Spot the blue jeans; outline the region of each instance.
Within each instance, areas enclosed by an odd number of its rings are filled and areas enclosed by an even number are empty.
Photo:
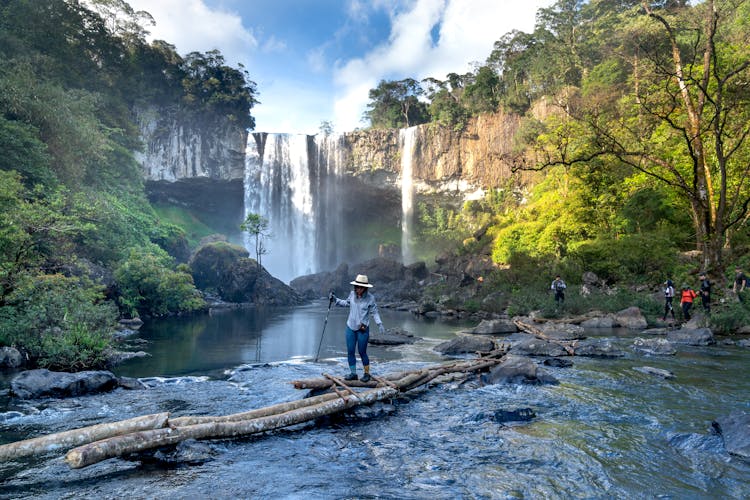
[[[346,339],[348,363],[350,367],[356,367],[355,347],[359,353],[363,366],[369,366],[369,358],[366,351],[369,337],[369,326],[364,332],[360,331],[354,331],[347,327],[346,330]]]

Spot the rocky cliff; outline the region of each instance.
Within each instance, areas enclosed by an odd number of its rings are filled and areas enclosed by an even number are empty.
[[[136,157],[143,167],[145,179],[149,181],[164,181],[173,182],[179,180],[201,178],[227,181],[244,179],[244,161],[247,138],[246,131],[227,121],[209,126],[194,119],[169,110],[150,108],[137,111],[138,122],[145,147],[143,151],[136,153]]]
[[[472,118],[463,132],[457,132],[432,124],[416,126],[412,164],[412,177],[419,182],[416,186],[418,190],[462,191],[499,186],[512,175],[511,168],[513,138],[519,126],[520,118],[515,115],[498,113]],[[364,130],[344,134],[344,141],[350,156],[346,172],[354,175],[372,175],[373,171],[381,169],[388,174],[383,178],[394,179],[401,174],[403,152],[398,130]]]
[[[412,165],[412,175],[418,191],[466,191],[502,185],[512,175],[511,164],[513,137],[519,127],[519,116],[497,113],[472,118],[463,132],[457,132],[431,124],[415,126]],[[141,130],[147,148],[137,156],[143,167],[146,181],[173,181],[202,178],[220,181],[240,180],[244,179],[247,133],[228,123],[208,129],[198,124],[181,122],[175,117],[164,117],[156,109],[139,113]],[[398,130],[360,130],[341,134],[337,139],[337,160],[342,166],[343,175],[355,177],[370,185],[397,185],[402,172],[403,144],[403,132]],[[325,140],[316,136],[313,140],[317,143],[319,149],[327,147]]]

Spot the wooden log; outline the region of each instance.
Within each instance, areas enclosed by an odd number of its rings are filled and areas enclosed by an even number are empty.
[[[293,410],[310,406],[338,398],[339,396],[334,393],[328,393],[320,395],[290,402],[276,404],[271,406],[239,413],[221,416],[190,416],[178,417],[169,419],[169,425],[173,427],[179,427],[203,423],[214,422],[227,422],[253,419],[287,412]]]
[[[395,398],[400,391],[390,387],[384,387],[357,393],[356,397],[350,397],[345,400],[340,398],[293,410],[281,414],[237,421],[204,423],[180,427],[143,431],[115,437],[87,444],[74,449],[67,453],[65,460],[71,468],[82,468],[115,457],[175,444],[188,439],[217,439],[251,435],[302,423],[323,416],[335,413],[363,404],[370,404],[376,401]]]
[[[0,446],[0,461],[5,461],[13,459],[67,449],[119,435],[128,434],[134,432],[166,427],[169,419],[169,413],[165,412],[109,423],[104,423],[82,428],[47,435],[7,444]]]

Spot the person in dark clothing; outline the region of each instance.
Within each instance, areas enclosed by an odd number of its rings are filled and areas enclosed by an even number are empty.
[[[710,306],[711,284],[710,280],[707,277],[706,273],[702,273],[699,275],[700,281],[699,294],[700,294],[702,306],[706,315],[710,315]]]
[[[562,280],[560,275],[557,275],[553,281],[551,285],[551,289],[554,293],[554,299],[557,305],[560,306],[564,303],[565,297],[564,293],[566,288],[567,288],[565,282]]]
[[[673,282],[671,280],[667,280],[664,284],[665,288],[664,287],[665,300],[664,313],[662,321],[666,321],[667,315],[671,313],[673,323],[675,320],[675,316],[673,306],[673,299],[675,294],[675,290],[673,286]]]
[[[747,279],[743,272],[738,266],[735,270],[735,278],[733,288],[733,292],[737,295],[739,302],[744,302],[744,292],[747,286]]]

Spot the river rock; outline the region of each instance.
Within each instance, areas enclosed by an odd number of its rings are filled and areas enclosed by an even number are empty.
[[[550,357],[567,356],[570,354],[559,344],[527,335],[520,340],[513,342],[509,352],[517,355],[528,356],[539,356]]]
[[[53,372],[46,369],[36,369],[20,372],[11,382],[11,394],[23,399],[34,399],[44,397],[62,397],[77,396],[91,393],[111,390],[118,386],[118,380],[113,373],[106,371],[86,371],[74,373],[62,372]]]
[[[565,368],[573,366],[573,362],[570,359],[557,357],[555,358],[548,358],[543,361],[543,365],[558,368]]]
[[[639,367],[633,367],[633,370],[637,371],[644,374],[657,376],[666,379],[670,379],[674,378],[674,374],[670,371],[653,367],[647,366],[641,366]]]
[[[725,445],[726,450],[731,454],[739,456],[745,459],[750,459],[750,414],[743,411],[736,411],[727,416],[720,417],[712,422],[713,428],[721,435]]]
[[[580,326],[584,328],[597,328],[595,329],[613,328],[615,325],[615,320],[609,315],[603,316],[595,317],[585,320],[580,323]]]
[[[507,410],[499,409],[494,412],[493,416],[493,420],[498,423],[521,422],[529,421],[536,417],[535,412],[530,408],[517,408],[519,409]]]
[[[639,353],[648,355],[663,356],[675,355],[677,351],[673,346],[671,342],[664,338],[645,338],[638,338],[634,339],[633,346],[633,350]]]
[[[544,369],[539,367],[536,363],[526,357],[509,354],[505,358],[502,363],[492,368],[488,373],[481,376],[482,382],[486,384],[557,384],[560,382]]]
[[[518,331],[518,328],[513,321],[505,319],[492,319],[490,320],[483,320],[474,328],[469,332],[473,334],[503,334],[514,333]]]
[[[613,346],[610,341],[602,339],[592,339],[583,341],[577,344],[575,348],[575,355],[577,356],[603,358],[612,358],[621,357],[625,355],[623,351]]]
[[[567,323],[560,323],[551,322],[542,324],[539,328],[544,334],[546,336],[553,340],[563,341],[585,339],[584,328],[578,325]]]
[[[22,354],[14,347],[5,346],[0,349],[0,369],[15,369],[20,367],[24,364],[25,360]]]
[[[667,340],[674,343],[683,344],[694,346],[701,346],[714,345],[716,342],[712,331],[708,328],[687,329],[682,328],[677,330],[672,330],[667,333]]]
[[[368,342],[374,345],[396,345],[411,344],[421,339],[405,331],[398,328],[389,328],[382,334],[378,331],[371,331]]]
[[[465,335],[460,335],[455,338],[447,342],[442,343],[434,347],[434,350],[446,355],[454,355],[480,352],[485,353],[495,350],[495,343],[491,338]]]
[[[645,329],[647,326],[647,322],[640,309],[634,306],[635,307],[629,307],[614,314],[614,319],[617,325],[631,329]]]

